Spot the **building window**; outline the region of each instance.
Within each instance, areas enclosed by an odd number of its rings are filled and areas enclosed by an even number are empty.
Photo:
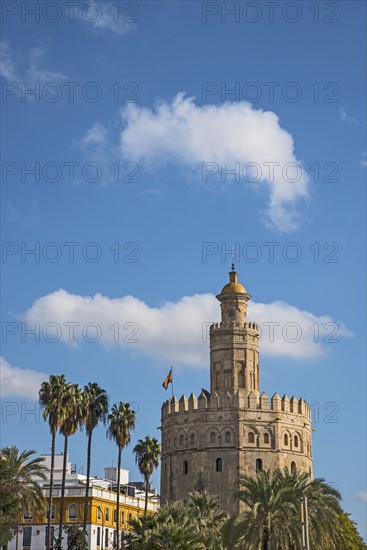
[[[215,443],[216,437],[214,432],[211,432],[210,435],[210,443]]]
[[[291,463],[291,473],[295,474],[294,473],[296,472],[297,468],[296,464],[293,460]]]
[[[52,505],[52,509],[51,516],[52,519],[55,519],[56,514],[56,510],[54,505]],[[49,517],[49,508],[47,508],[46,516],[48,520]]]
[[[117,509],[114,509],[113,517],[114,519],[113,518],[114,523],[117,523]]]
[[[216,471],[218,472],[222,472],[223,464],[222,460],[221,458],[217,458],[216,461]]]
[[[77,506],[74,504],[72,504],[69,506],[68,513],[69,520],[77,520],[78,512]]]
[[[226,432],[225,433],[225,443],[230,443],[231,437],[231,435],[229,431],[228,431]]]
[[[180,435],[179,440],[179,445],[182,447],[184,444],[184,436],[182,435]]]
[[[23,529],[23,547],[31,547],[32,531],[32,527],[30,526],[24,526]]]
[[[32,520],[33,518],[33,511],[31,511],[26,508],[24,510],[23,516],[24,520]]]
[[[248,435],[248,442],[250,443],[254,443],[255,439],[254,433],[253,432],[249,432]]]
[[[266,433],[264,435],[264,444],[269,444],[270,440],[269,435],[270,434]]]
[[[97,514],[97,519],[100,520],[102,519],[102,511],[100,506],[98,506],[97,511],[98,509]]]
[[[99,527],[97,527],[97,546],[100,546],[101,542],[101,528]]]
[[[133,521],[132,520],[132,514],[130,511],[129,516],[129,522]]]
[[[109,508],[107,507],[105,511],[105,517],[106,521],[109,521]]]
[[[123,525],[125,522],[125,513],[123,510],[121,513],[121,524]]]
[[[115,529],[113,532],[113,542],[114,548],[116,547],[117,543],[117,533]]]
[[[298,448],[299,444],[299,440],[297,434],[294,438],[294,447]]]
[[[262,471],[263,469],[263,463],[262,459],[257,459],[256,462],[256,469],[257,473],[258,471]]]
[[[188,464],[187,460],[184,460],[183,462],[182,471],[183,475],[189,474],[188,473]]]
[[[284,437],[284,445],[287,446],[288,446],[289,442],[289,439],[287,434],[285,434]]]
[[[192,447],[195,443],[195,434],[192,433],[190,436],[190,445],[192,445]]]
[[[109,539],[109,530],[110,529],[106,528],[105,533],[105,547],[109,548],[108,547]]]

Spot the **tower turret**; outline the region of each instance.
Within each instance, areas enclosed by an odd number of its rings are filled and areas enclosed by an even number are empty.
[[[216,392],[220,395],[227,391],[231,393],[239,390],[247,394],[252,391],[259,391],[259,334],[257,324],[247,322],[247,303],[251,296],[243,285],[238,282],[238,275],[233,264],[229,276],[229,281],[217,296],[221,304],[221,322],[210,326],[211,392]]]

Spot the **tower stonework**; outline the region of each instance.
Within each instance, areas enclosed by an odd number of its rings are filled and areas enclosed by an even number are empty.
[[[264,392],[260,394],[259,355],[259,332],[257,324],[247,321],[247,303],[251,296],[237,280],[237,274],[232,266],[229,283],[225,285],[217,297],[221,305],[221,322],[210,326],[210,371],[211,391],[201,393],[197,399],[193,393],[189,398],[182,396],[179,400],[174,396],[162,405],[161,504],[186,498],[190,492],[206,490],[210,494],[218,496],[222,509],[232,514],[237,514],[244,508],[237,495],[240,488],[240,476],[244,474],[253,475],[260,469],[285,468],[308,472],[312,477],[312,440],[310,408],[304,399],[280,397],[276,392],[271,399]]]

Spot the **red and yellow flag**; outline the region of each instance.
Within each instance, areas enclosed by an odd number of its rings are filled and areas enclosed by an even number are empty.
[[[172,375],[172,366],[167,376],[164,381],[163,380],[162,386],[166,391],[167,389],[169,384],[173,382]]]

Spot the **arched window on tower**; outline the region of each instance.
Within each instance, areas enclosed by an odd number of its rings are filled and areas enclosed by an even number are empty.
[[[190,436],[190,444],[192,447],[195,443],[195,435],[193,432]]]
[[[289,439],[287,434],[284,434],[284,445],[287,446],[288,446],[289,442]]]
[[[297,435],[295,435],[294,438],[294,447],[297,448],[299,447],[299,439]]]
[[[223,463],[221,458],[217,458],[216,461],[216,472],[222,472],[223,467]]]
[[[231,439],[231,435],[229,431],[226,431],[225,434],[225,443],[230,443]]]
[[[216,437],[214,432],[211,432],[210,435],[210,443],[215,443]]]
[[[297,469],[296,462],[292,461],[291,464],[291,473],[295,474],[293,473],[295,473]]]
[[[266,433],[264,435],[264,444],[269,444],[270,440],[269,435],[270,434]]]
[[[248,443],[254,443],[255,441],[255,437],[253,432],[249,432],[248,435]]]
[[[256,471],[259,472],[257,471],[262,471],[263,469],[263,463],[262,459],[259,459],[259,457],[256,461]]]
[[[188,473],[188,461],[186,460],[183,461],[182,471],[183,475],[189,474]]]
[[[181,434],[179,438],[179,445],[182,447],[184,444],[184,436]]]

